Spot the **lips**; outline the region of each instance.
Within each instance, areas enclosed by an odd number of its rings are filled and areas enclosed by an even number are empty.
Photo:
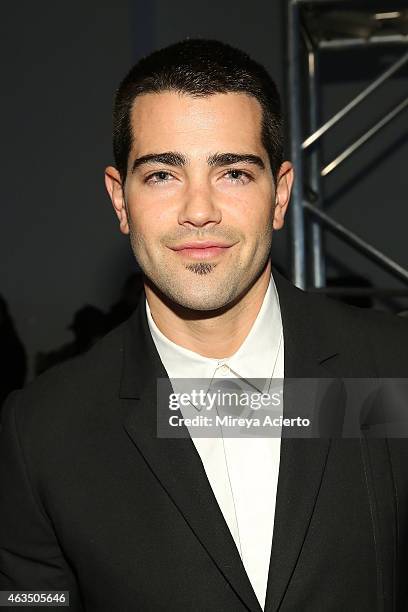
[[[208,240],[208,241],[187,242],[172,248],[177,254],[177,256],[195,259],[210,259],[221,255],[227,251],[233,245],[221,242]]]
[[[187,242],[172,248],[177,251],[188,249],[192,249],[196,250],[199,249],[216,248],[214,247],[223,248],[227,248],[232,245],[226,243],[215,241],[198,241],[196,242]]]

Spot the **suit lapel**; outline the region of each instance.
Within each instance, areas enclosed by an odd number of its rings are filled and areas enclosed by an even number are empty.
[[[169,378],[161,362],[151,336],[148,326],[143,295],[138,307],[124,328],[124,349],[123,366],[120,396],[129,404],[124,423],[125,429],[150,468],[229,584],[248,609],[254,612],[262,612],[243,565],[235,544],[209,483],[200,458],[186,428],[178,428],[178,438],[157,438],[156,403],[156,378]],[[169,380],[169,393],[172,391]]]
[[[317,438],[312,439],[290,438],[283,427],[273,538],[265,608],[265,612],[275,612],[279,607],[289,583],[302,547],[311,519],[326,465],[330,447],[330,440]],[[293,286],[274,269],[273,274],[279,296],[284,334],[285,378],[321,378],[333,375],[325,368],[329,362],[338,358],[338,351],[320,332],[318,327],[315,323],[318,317],[309,309],[308,296]],[[291,403],[291,393],[285,380],[284,385],[284,416],[297,416],[295,404]],[[313,394],[309,399],[310,404],[309,409],[313,408],[314,399]]]

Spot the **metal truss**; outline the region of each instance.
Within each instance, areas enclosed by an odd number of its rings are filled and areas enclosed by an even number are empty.
[[[388,0],[366,2],[355,0],[288,0],[288,80],[291,158],[295,168],[295,177],[291,206],[291,252],[292,264],[291,273],[293,282],[302,289],[308,288],[323,292],[344,295],[408,295],[408,271],[388,256],[330,216],[324,209],[322,182],[355,152],[363,146],[384,127],[408,107],[408,96],[401,100],[367,131],[361,134],[331,161],[322,166],[320,150],[322,138],[347,115],[365,100],[408,62],[408,9],[406,1],[400,3]],[[398,59],[355,97],[323,124],[319,126],[319,88],[318,65],[321,50],[357,48],[390,44],[398,45],[402,52]],[[399,279],[407,282],[407,290],[366,289],[326,287],[326,256],[323,239],[323,230],[334,234]],[[306,96],[308,100],[306,127],[302,110]],[[307,85],[301,77],[303,63],[307,65]],[[305,132],[310,134],[304,139]],[[311,280],[306,277],[311,273]]]

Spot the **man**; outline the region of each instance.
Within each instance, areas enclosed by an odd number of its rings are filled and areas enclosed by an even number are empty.
[[[404,610],[408,604],[404,571],[407,558],[407,442],[403,439],[272,437],[226,438],[162,437],[157,434],[156,389],[158,379],[230,377],[238,382],[254,378],[406,377],[408,330],[404,319],[358,309],[298,290],[272,268],[269,256],[273,231],[283,227],[294,171],[282,155],[282,133],[278,91],[264,69],[242,52],[216,41],[186,40],[142,59],[122,82],[116,97],[114,116],[114,147],[116,166],[106,168],[106,185],[123,233],[130,235],[131,246],[144,275],[145,293],[133,315],[84,355],[46,373],[22,391],[12,394],[5,406],[1,441],[0,584],[3,590],[69,590],[71,610],[102,611],[291,611]]]

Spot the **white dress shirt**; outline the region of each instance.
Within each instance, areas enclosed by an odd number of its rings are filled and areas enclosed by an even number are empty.
[[[191,436],[216,499],[236,544],[239,553],[260,605],[264,610],[272,540],[280,454],[280,437],[227,437],[221,436],[208,438]],[[284,350],[283,331],[277,291],[272,274],[261,308],[249,333],[239,348],[231,357],[219,359],[206,357],[178,345],[167,338],[158,328],[152,316],[146,299],[146,311],[150,331],[160,357],[170,379],[194,378],[203,379],[222,378],[268,379],[284,377]]]

